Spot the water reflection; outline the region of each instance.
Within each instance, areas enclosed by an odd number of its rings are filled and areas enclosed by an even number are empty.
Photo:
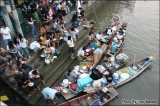
[[[100,8],[102,9],[97,8],[95,9],[96,13],[99,23],[97,23],[97,27],[101,28],[100,29],[100,31],[104,31],[105,30],[107,26],[113,24],[113,20],[112,19],[115,14],[117,14],[120,18],[121,20],[123,17],[127,17],[126,18],[127,21],[131,15],[132,17],[132,14],[135,2],[134,0],[130,0],[126,1],[116,1],[104,2],[105,5]],[[97,21],[96,19],[94,15],[91,16],[94,16],[94,17],[88,17],[90,18],[96,21]],[[121,21],[123,21],[122,19]],[[104,27],[105,25],[106,27]]]
[[[117,90],[120,96],[112,101],[111,101],[110,105],[122,105],[121,100],[125,98],[128,99],[140,99],[142,100],[147,98],[148,99],[153,99],[160,101],[158,100],[159,96],[159,44],[159,1],[144,1],[127,0],[123,1],[116,1],[104,2],[104,3],[100,8],[96,9],[96,13],[100,23],[99,22],[101,31],[105,30],[108,25],[113,23],[113,22],[112,18],[114,14],[118,14],[120,16],[121,22],[126,22],[128,23],[127,30],[127,40],[125,41],[125,45],[123,46],[122,51],[128,55],[133,59],[127,63],[132,65],[133,61],[134,54],[136,54],[137,61],[147,57],[156,53],[158,53],[156,60],[152,62],[150,66],[140,75],[135,79],[128,83],[123,86],[119,87]],[[96,21],[94,14],[89,18]]]

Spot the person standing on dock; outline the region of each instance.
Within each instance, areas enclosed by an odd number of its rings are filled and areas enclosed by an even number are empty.
[[[57,95],[58,97],[58,93],[57,90],[47,87],[43,89],[42,92],[43,95],[47,103],[52,104],[56,104],[57,99],[58,101]]]
[[[8,42],[11,41],[11,35],[10,34],[11,30],[7,27],[5,27],[7,26],[3,24],[2,26],[1,24],[0,32],[3,36],[3,40],[5,44],[6,48],[4,49],[7,49]]]
[[[95,39],[93,34],[95,34],[95,32],[94,28],[91,28],[91,32],[90,30],[88,37],[90,43],[93,43],[94,39]]]
[[[71,59],[74,59],[74,54],[75,52],[73,40],[70,35],[69,37],[68,35],[68,39],[67,43],[69,47],[68,51],[70,55]]]

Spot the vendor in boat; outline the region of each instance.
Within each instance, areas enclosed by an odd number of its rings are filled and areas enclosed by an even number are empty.
[[[113,73],[109,70],[103,73],[103,77],[106,78],[106,79],[109,84],[112,83],[113,77]]]
[[[43,89],[42,92],[43,95],[48,104],[54,104],[54,106],[57,102],[58,98],[56,97],[59,95],[59,91],[58,93],[57,90],[47,87]]]
[[[111,52],[116,52],[118,46],[119,48],[120,44],[118,42],[118,41],[117,37],[114,37],[111,45]]]
[[[111,66],[113,66],[115,61],[115,55],[113,55],[110,53],[110,49],[109,52],[105,57],[104,60],[105,60],[111,63]]]
[[[79,50],[77,56],[79,61],[81,61],[86,58],[87,58],[85,55],[86,51],[85,53],[86,47],[85,45],[84,47]]]
[[[81,74],[80,74],[78,78],[80,78],[78,79],[86,77],[90,76],[89,71],[87,69]]]
[[[107,38],[109,37],[105,35],[102,33],[98,33],[100,34],[96,34],[96,39],[97,39],[102,43],[100,44],[106,43],[106,38]]]
[[[106,27],[106,36],[107,34],[109,38],[107,39],[110,39],[112,34],[113,34],[113,31],[111,25],[109,25],[107,29]]]
[[[96,69],[93,69],[91,75],[90,73],[90,77],[94,80],[96,80],[101,79],[103,75]]]
[[[114,15],[113,17],[114,23],[115,24],[111,25],[113,31],[114,31],[118,30],[118,27],[120,23],[119,20],[120,20],[118,15]],[[113,29],[114,29],[115,30],[113,30]]]
[[[125,34],[125,33],[122,29],[121,27],[118,32],[117,31],[116,36],[121,43],[124,38]]]
[[[78,74],[77,74],[73,71],[70,69],[68,69],[68,71],[65,75],[70,82],[71,82],[75,81],[78,77]]]

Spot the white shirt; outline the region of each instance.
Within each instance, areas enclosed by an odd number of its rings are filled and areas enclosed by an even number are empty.
[[[33,22],[29,22],[28,20],[28,24],[33,24]]]
[[[99,40],[103,38],[101,34],[96,34],[96,38]]]
[[[84,73],[80,75],[79,78],[80,79],[81,78],[88,77],[90,75],[86,73]]]
[[[60,4],[57,6],[57,10],[61,10],[62,6]]]
[[[53,27],[55,27],[53,28],[57,30],[58,26],[58,23],[56,22],[54,22]]]
[[[33,50],[36,48],[40,48],[40,44],[36,41],[32,42],[30,45],[30,49]]]
[[[19,39],[20,47],[25,48],[27,47],[27,43],[26,45],[27,40],[24,38],[23,37],[21,42]]]
[[[69,46],[70,47],[74,47],[73,40],[71,41],[72,40],[68,40],[67,43]]]
[[[93,35],[88,35],[89,40],[92,40],[93,39]]]
[[[76,31],[70,31],[71,36],[72,38],[76,38]]]
[[[85,54],[84,50],[81,48],[78,52],[77,56],[84,56]]]
[[[123,37],[123,35],[120,35],[118,31],[117,34],[118,39],[122,39]]]
[[[31,73],[35,70],[31,70],[28,74],[29,79],[30,78],[33,78],[35,75]],[[38,71],[37,72],[38,74]]]
[[[6,39],[11,39],[10,31],[11,31],[7,26],[5,29],[3,28],[0,29],[0,33],[2,33],[4,41]],[[9,35],[4,35],[4,34],[8,34]]]
[[[112,34],[112,29],[108,29],[107,34],[110,35]]]
[[[52,49],[52,54],[56,53],[55,52],[55,47],[50,47],[51,51]]]

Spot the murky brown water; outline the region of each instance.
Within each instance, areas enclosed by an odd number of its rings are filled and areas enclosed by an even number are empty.
[[[118,14],[120,16],[121,22],[126,22],[128,23],[127,32],[127,38],[124,46],[122,51],[132,57],[132,59],[128,64],[134,63],[133,62],[133,58],[135,53],[136,55],[136,59],[137,61],[142,59],[148,56],[153,55],[156,53],[160,54],[159,53],[159,1],[134,1],[128,0],[130,1],[112,1],[108,2],[102,1],[104,2],[100,9],[96,10],[96,12],[100,26],[99,24],[99,27],[102,32],[108,25],[113,23],[112,18],[114,14]],[[147,99],[152,100],[152,99],[157,100],[158,105],[159,103],[159,56],[158,54],[156,61],[152,62],[151,66],[150,66],[140,75],[135,79],[128,83],[118,88],[117,89],[117,90],[119,94],[118,98],[113,100],[110,104],[111,105],[122,105],[122,99],[133,100],[131,99],[139,100],[143,100]],[[94,14],[93,15],[93,16],[89,18],[94,20],[97,21]],[[98,28],[98,23],[97,26]]]

